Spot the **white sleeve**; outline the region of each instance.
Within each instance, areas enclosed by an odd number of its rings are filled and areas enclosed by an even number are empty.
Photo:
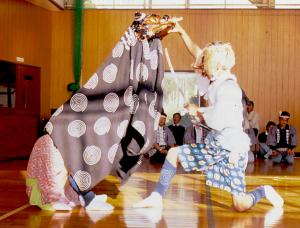
[[[198,88],[199,96],[202,96],[207,93],[207,92],[209,85],[209,81],[207,77],[202,77],[204,76],[199,75],[197,79]]]
[[[212,128],[217,130],[221,130],[228,127],[242,127],[243,116],[242,111],[243,111],[242,106],[242,101],[241,103],[242,95],[241,90],[237,83],[231,80],[223,82],[218,89],[216,93],[216,99],[214,105],[206,108],[200,108],[200,110],[203,114],[204,119],[207,125]]]
[[[258,113],[255,113],[253,120],[253,127],[258,129],[259,131],[259,117]]]

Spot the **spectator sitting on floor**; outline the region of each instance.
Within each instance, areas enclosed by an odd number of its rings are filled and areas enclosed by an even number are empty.
[[[184,144],[191,144],[200,143],[204,143],[204,140],[207,135],[209,131],[209,130],[203,127],[196,124],[191,124],[186,128],[184,136]]]
[[[253,128],[254,132],[256,137],[259,131],[259,115],[258,113],[254,111],[254,103],[253,101],[249,101],[247,104],[247,110],[249,123],[251,128]]]
[[[253,128],[250,127],[250,124],[247,118],[246,119],[244,114],[243,127],[244,131],[248,136],[250,140],[250,147],[248,153],[248,163],[253,163],[255,160],[255,155],[257,150],[256,148],[258,144],[257,137],[256,138],[255,133],[253,129]]]
[[[258,135],[259,147],[258,156],[262,158],[268,158],[270,157],[272,153],[272,149],[266,144],[267,138],[268,134],[269,135],[272,128],[272,127],[276,126],[276,123],[272,121],[269,121],[266,126],[266,130]]]
[[[272,127],[270,133],[267,137],[267,143],[273,151],[272,152],[272,159],[273,163],[280,163],[283,161],[287,162],[289,164],[293,164],[295,155],[294,153],[294,149],[297,145],[297,140],[298,140],[296,128],[291,125],[288,124],[289,118],[290,118],[290,114],[286,111],[281,111],[279,117],[279,124],[276,126]]]
[[[248,133],[248,135],[250,139],[250,150],[248,152],[248,162],[252,163],[253,162],[255,161],[256,148],[258,144],[257,137],[256,139],[255,133],[253,128],[249,128],[244,130],[247,135]]]
[[[175,139],[177,147],[178,145],[183,145],[183,140],[184,136],[185,128],[184,126],[180,125],[181,117],[180,113],[174,113],[173,116],[173,124],[168,126],[172,133]]]
[[[172,133],[169,128],[165,126],[167,114],[163,113],[160,115],[159,126],[155,133],[155,142],[153,146],[153,149],[148,152],[150,159],[151,162],[154,162],[163,163],[167,154],[168,150],[176,144],[175,139]]]

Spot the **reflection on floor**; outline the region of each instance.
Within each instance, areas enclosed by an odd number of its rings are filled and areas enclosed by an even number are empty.
[[[266,200],[262,200],[259,204],[247,212],[241,213],[234,211],[231,205],[231,196],[226,192],[205,186],[203,174],[186,174],[180,169],[165,197],[163,209],[134,209],[130,206],[149,194],[154,187],[159,175],[160,165],[153,165],[145,161],[142,166],[130,179],[126,184],[120,188],[118,180],[113,176],[109,176],[94,189],[98,194],[105,193],[109,196],[108,202],[115,206],[115,210],[111,212],[88,212],[78,206],[70,212],[57,212],[41,211],[36,207],[27,205],[28,201],[25,192],[26,161],[0,163],[0,187],[1,191],[0,202],[0,227],[238,227],[299,227],[300,221],[300,158],[296,158],[294,166],[280,165],[274,165],[269,161],[263,161],[259,160],[247,167],[247,189],[250,190],[259,185],[266,184],[273,185],[286,201],[283,210],[273,208]]]

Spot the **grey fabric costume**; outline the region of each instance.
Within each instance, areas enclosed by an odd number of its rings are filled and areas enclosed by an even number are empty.
[[[281,129],[279,125],[278,125],[271,128],[270,134],[268,134],[267,139],[267,144],[270,148],[271,150],[275,150],[279,153],[276,154],[278,155],[272,156],[272,161],[275,163],[282,163],[280,162],[285,161],[289,164],[294,164],[294,154],[289,154],[288,151],[290,149],[294,149],[297,145],[298,137],[296,128],[290,125],[286,125],[285,128]]]
[[[273,127],[272,128],[269,135],[268,134],[266,144],[270,146],[272,148],[271,149],[275,150],[278,148],[287,148],[292,149],[297,146],[298,140],[297,132],[296,128],[291,125],[286,125],[285,131],[284,129],[285,134],[283,135],[280,134],[280,128],[278,125]],[[281,143],[281,136],[283,139],[282,141],[285,143]]]
[[[167,126],[163,126],[164,136],[164,140],[166,143],[165,147],[166,146],[172,146],[176,144],[175,138],[174,137],[171,131]],[[154,143],[158,143],[159,145],[159,134],[157,129],[155,132],[155,136]]]
[[[150,40],[145,39],[141,41],[136,38],[133,29],[129,28],[114,48],[111,54],[86,84],[54,113],[46,126],[46,130],[63,157],[65,165],[81,191],[87,192],[114,170],[124,181],[131,173],[133,168],[140,159],[140,155],[148,151],[154,143],[154,132],[159,120],[159,114],[162,108],[162,91],[161,84],[164,72],[161,41],[157,38]]]
[[[192,123],[191,125],[187,126],[185,130],[184,139],[184,144],[192,144],[196,143],[196,132],[195,127]],[[205,139],[209,132],[209,130],[202,127],[201,126],[202,130],[202,142],[200,143],[203,143]]]

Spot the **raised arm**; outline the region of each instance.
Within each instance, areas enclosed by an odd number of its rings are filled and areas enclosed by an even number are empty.
[[[173,32],[177,32],[179,34],[188,50],[192,56],[196,59],[201,53],[202,51],[200,47],[192,41],[190,37],[180,24],[177,21],[175,28],[171,31]]]

